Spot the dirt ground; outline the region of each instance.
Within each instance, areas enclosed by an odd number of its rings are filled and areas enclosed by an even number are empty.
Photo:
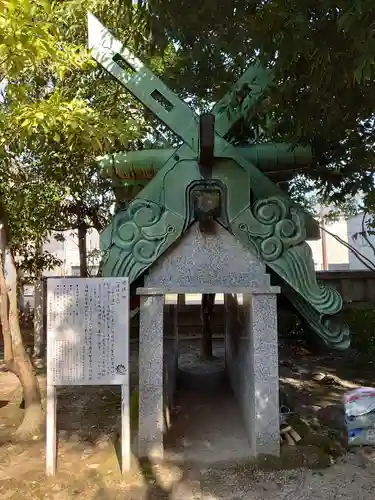
[[[352,354],[341,356],[312,356],[303,348],[292,348],[280,348],[280,381],[289,403],[298,414],[294,423],[303,438],[297,447],[283,447],[281,460],[260,460],[257,466],[244,460],[235,464],[198,465],[187,461],[179,464],[166,460],[162,463],[138,463],[134,458],[132,472],[121,478],[116,452],[116,420],[119,412],[120,396],[115,388],[64,388],[59,395],[58,422],[59,435],[58,474],[53,478],[46,478],[44,472],[44,443],[39,441],[23,444],[13,443],[8,439],[22,418],[21,397],[16,377],[8,373],[0,372],[0,499],[18,499],[27,494],[28,500],[65,500],[77,498],[84,500],[150,500],[154,499],[185,500],[216,500],[267,499],[274,500],[325,499],[372,500],[375,483],[375,450],[371,448],[345,450],[340,417],[340,399],[344,392],[359,385],[375,385],[375,376],[371,365],[363,366],[362,360]],[[44,392],[45,377],[39,377]]]

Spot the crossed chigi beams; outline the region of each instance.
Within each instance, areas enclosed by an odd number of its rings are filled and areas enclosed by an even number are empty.
[[[256,165],[257,156],[264,153],[265,149],[258,145],[242,148],[233,146],[224,138],[230,130],[263,96],[265,90],[272,81],[272,73],[257,63],[250,66],[244,73],[233,88],[240,88],[246,85],[251,89],[240,104],[229,113],[227,105],[231,98],[232,90],[227,93],[213,108],[211,113],[198,116],[190,106],[182,100],[172,91],[106,28],[93,14],[88,12],[88,39],[93,58],[114,77],[147,108],[172,131],[182,139],[183,143],[179,148],[167,150],[172,154],[166,157],[166,150],[152,150],[152,157],[159,163],[158,169],[171,167],[182,160],[196,160],[199,166],[202,178],[210,177],[216,159],[223,158],[234,161],[249,173],[249,193],[251,188],[258,198],[277,196],[281,197],[290,205],[294,205],[282,190],[269,179]],[[311,164],[311,150],[307,148],[299,148],[292,150],[288,144],[273,144],[266,146],[270,160],[282,152],[284,165],[290,158],[290,164]],[[309,236],[313,238],[319,237],[316,228],[316,224],[310,215],[305,213]],[[136,163],[137,154],[135,151],[131,158]]]
[[[200,177],[202,181],[210,177],[223,179],[224,183],[228,180],[228,192],[232,194],[232,201],[227,207],[230,230],[246,245],[260,247],[266,240],[270,227],[256,219],[253,212],[263,204],[277,202],[298,221],[300,231],[294,238],[284,234],[286,241],[284,250],[280,256],[262,255],[268,266],[297,292],[296,301],[291,294],[290,299],[325,342],[338,348],[346,348],[349,344],[349,332],[345,324],[337,328],[326,320],[326,315],[336,314],[342,308],[342,299],[337,292],[317,283],[312,256],[305,239],[319,239],[319,229],[316,221],[299,207],[265,174],[280,167],[294,172],[301,166],[311,166],[312,153],[309,148],[292,148],[287,144],[272,143],[235,147],[224,138],[230,129],[262,99],[265,90],[272,80],[272,73],[258,64],[250,66],[235,85],[240,88],[247,84],[249,90],[241,103],[228,113],[228,105],[232,95],[231,91],[214,106],[211,113],[199,116],[158,78],[99,22],[90,12],[88,18],[89,46],[96,61],[102,66],[173,132],[182,139],[183,144],[178,148],[122,153],[105,158],[100,163],[115,174],[117,169],[125,171],[130,168],[135,171],[141,166],[156,166],[156,174],[131,203],[130,210],[119,210],[112,224],[102,234],[103,247],[107,252],[107,265],[109,274],[131,276],[135,279],[182,234],[186,225],[191,219],[182,208],[186,186]],[[150,256],[139,256],[128,242],[118,244],[119,235],[114,226],[125,228],[134,212],[146,202],[150,209],[159,210],[159,199],[165,206],[157,229],[144,228],[146,243],[153,248]],[[282,221],[288,233],[294,224],[291,218]],[[170,235],[165,220],[174,230]],[[159,230],[162,225],[165,233],[160,237]],[[215,175],[215,168],[222,171]]]

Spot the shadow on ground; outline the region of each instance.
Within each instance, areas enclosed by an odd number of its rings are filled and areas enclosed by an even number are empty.
[[[311,469],[326,467],[337,461],[337,457],[345,452],[338,416],[342,394],[356,385],[374,385],[371,366],[361,366],[360,359],[353,354],[317,356],[301,348],[281,348],[280,353],[280,368],[281,386],[298,415],[296,425],[303,438],[299,446],[282,448],[282,457],[276,461],[262,456],[256,467],[244,459],[234,466],[197,466],[188,461],[189,454],[185,454],[182,465],[166,460],[160,464],[154,464],[150,460],[134,461],[131,473],[121,478],[113,440],[117,432],[117,418],[120,412],[120,391],[115,387],[65,388],[59,391],[58,410],[59,443],[58,476],[46,480],[44,472],[44,443],[15,444],[6,440],[22,419],[23,411],[20,407],[22,396],[16,378],[8,373],[0,373],[0,437],[4,438],[0,456],[0,499],[13,500],[27,496],[28,500],[70,500],[76,498],[83,500],[151,500],[155,499],[184,500],[210,499],[215,500],[262,498],[283,498],[303,481],[301,470],[307,467]],[[342,475],[329,479],[336,489],[353,475],[353,483],[358,491],[362,487],[363,498],[373,498],[374,460],[364,453],[355,455],[355,464],[343,465]],[[183,432],[176,429],[170,446],[176,448]],[[219,405],[211,414],[205,413],[208,424],[221,410]],[[320,471],[315,475],[309,471],[311,484],[318,483]],[[199,422],[200,409],[196,406],[193,417]],[[317,371],[325,375],[322,380],[315,380],[314,375]],[[40,377],[42,391],[45,395],[45,377]],[[317,498],[325,489],[316,484]],[[293,498],[303,498],[294,493]],[[187,424],[180,421],[182,428]],[[369,487],[370,494],[364,493]],[[350,485],[345,488],[350,492]]]

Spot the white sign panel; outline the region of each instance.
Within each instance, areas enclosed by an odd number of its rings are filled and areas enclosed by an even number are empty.
[[[130,445],[129,382],[129,287],[127,278],[49,278],[47,282],[47,421],[46,444],[46,475],[54,475],[56,470],[57,443],[56,426],[56,417],[57,405],[56,386],[67,385],[105,385],[116,384],[121,385],[121,467],[123,472],[130,469],[131,450]]]
[[[122,385],[127,382],[128,372],[129,316],[129,294],[127,278],[55,278],[47,280],[47,373],[48,383],[52,385],[106,385],[115,384]]]

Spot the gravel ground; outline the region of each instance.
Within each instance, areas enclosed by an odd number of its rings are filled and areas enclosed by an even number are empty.
[[[322,471],[303,469],[285,471],[265,472],[247,465],[223,469],[181,469],[173,465],[164,464],[154,468],[152,476],[146,481],[138,476],[120,478],[118,473],[114,474],[105,451],[85,459],[79,453],[78,449],[74,452],[62,452],[59,466],[60,472],[53,480],[44,478],[42,449],[35,444],[30,457],[30,450],[12,458],[12,467],[0,467],[0,499],[5,500],[17,500],[23,496],[31,500],[167,500],[359,500],[372,500],[374,496],[375,455],[349,454],[342,458],[330,468]]]
[[[171,486],[159,486],[166,482],[167,473],[164,469],[164,481],[160,479],[159,485],[154,482],[147,488],[134,489],[128,498],[132,500],[150,500],[154,499],[177,500],[354,500],[369,500],[374,498],[375,455],[363,455],[358,453],[348,455],[339,460],[337,464],[324,471],[314,471],[306,469],[300,469],[289,471],[267,472],[247,466],[224,469],[208,469],[198,472],[188,471],[184,477]]]
[[[350,454],[341,459],[336,465],[324,471],[298,470],[267,473],[260,471],[252,471],[248,467],[242,470],[212,471],[203,474],[202,496],[194,497],[206,500],[248,500],[252,499],[287,500],[331,500],[335,499],[342,500],[369,500],[374,498],[375,474],[375,462],[360,454]],[[375,455],[371,458],[375,459]]]
[[[93,425],[93,413],[100,414],[94,409],[103,407],[109,395],[94,388],[92,394],[80,394],[77,390],[74,396],[67,390],[60,407],[65,417],[65,437],[61,436],[59,455],[59,474],[52,482],[44,477],[44,443],[34,443],[27,447],[5,446],[0,447],[0,499],[5,500],[16,500],[24,496],[31,500],[70,500],[76,498],[82,500],[277,500],[369,500],[375,499],[375,448],[363,448],[344,455],[328,468],[320,470],[303,469],[267,471],[246,464],[229,467],[191,466],[187,462],[182,466],[165,462],[160,465],[143,469],[143,474],[133,471],[131,477],[120,478],[113,446],[104,442],[79,442],[85,433],[78,433],[79,428],[93,436],[94,430],[88,431],[89,425]],[[0,402],[6,402],[8,396],[17,385],[16,378],[7,373],[0,373]],[[117,395],[106,404],[108,415],[101,413],[95,428],[108,430],[112,424],[113,412],[110,405],[118,406]],[[188,369],[194,366],[196,355],[188,342],[181,345],[182,361],[184,368]],[[8,423],[13,407],[16,415],[20,413],[18,401],[0,408],[0,428]],[[135,344],[132,349],[132,386],[137,383],[137,350]]]

